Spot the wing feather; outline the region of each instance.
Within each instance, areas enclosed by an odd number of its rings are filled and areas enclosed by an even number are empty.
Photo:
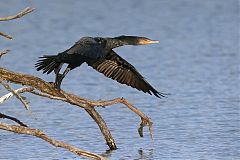
[[[107,56],[106,57],[97,59],[94,59],[87,62],[89,66],[93,67],[93,68],[102,73],[106,76],[115,80],[119,82],[120,83],[125,84],[132,87],[142,91],[146,93],[146,92],[152,95],[153,94],[160,98],[165,96],[161,93],[154,89],[144,78],[135,68],[135,67],[122,58],[112,50],[107,54]]]

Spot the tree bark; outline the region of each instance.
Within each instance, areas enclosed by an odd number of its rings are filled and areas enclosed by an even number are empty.
[[[105,160],[105,158],[99,155],[89,152],[82,150],[72,145],[67,144],[63,142],[55,140],[55,139],[49,137],[43,132],[37,129],[25,127],[23,126],[10,125],[3,123],[0,122],[0,129],[1,129],[12,132],[21,134],[25,134],[34,136],[46,141],[56,147],[59,147],[64,148],[75,154],[79,156],[84,156],[92,159],[101,160]]]
[[[61,100],[71,104],[85,109],[98,125],[110,149],[115,149],[117,148],[114,140],[104,120],[103,119],[94,108],[96,106],[109,106],[117,103],[121,103],[128,107],[128,108],[134,112],[141,118],[141,122],[140,127],[138,130],[140,136],[142,137],[143,135],[143,127],[148,124],[149,128],[150,134],[153,141],[152,130],[152,123],[151,119],[146,116],[142,112],[132,105],[126,100],[122,98],[117,98],[113,100],[101,101],[94,101],[79,97],[73,94],[65,92],[66,91],[56,89],[53,84],[46,82],[41,79],[40,78],[25,74],[17,73],[7,70],[3,68],[0,68],[0,79],[2,76],[2,79],[9,81],[13,83],[20,84],[32,87],[40,91],[40,93],[36,92],[37,91],[31,92],[31,93],[50,98],[52,99]]]

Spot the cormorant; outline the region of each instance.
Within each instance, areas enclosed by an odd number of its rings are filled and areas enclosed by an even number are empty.
[[[79,66],[85,62],[90,66],[99,72],[112,79],[120,83],[125,84],[132,87],[142,91],[145,93],[153,94],[159,98],[164,97],[164,94],[155,90],[133,66],[117,54],[113,49],[124,45],[143,45],[147,44],[158,43],[159,41],[149,39],[145,37],[129,36],[121,36],[112,38],[92,37],[83,37],[78,41],[70,48],[65,51],[60,53],[56,55],[45,55],[41,57],[35,65],[38,71],[43,69],[43,72],[48,74],[54,71],[56,75],[55,84],[56,88],[60,89],[60,86],[63,79],[69,71]],[[59,73],[64,63],[67,63],[68,65],[63,74]]]

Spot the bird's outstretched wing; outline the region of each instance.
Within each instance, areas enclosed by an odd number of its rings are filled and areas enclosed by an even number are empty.
[[[89,66],[93,67],[93,68],[102,73],[106,76],[123,84],[125,84],[132,87],[142,91],[145,93],[153,94],[160,98],[165,96],[161,93],[154,89],[144,78],[135,68],[135,67],[122,58],[112,50],[106,55],[106,57],[89,61],[90,62],[87,62]]]

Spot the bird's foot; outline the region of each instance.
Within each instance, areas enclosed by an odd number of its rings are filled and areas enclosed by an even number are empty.
[[[54,83],[54,87],[58,90],[60,91],[61,90],[60,85],[58,82],[56,83]]]
[[[54,82],[53,82],[49,82],[47,83],[54,84]]]
[[[61,86],[57,83],[59,82],[55,83],[57,82],[47,82],[49,83],[55,88],[59,90],[61,90],[60,87]]]
[[[47,82],[50,84],[55,87],[55,82]]]

